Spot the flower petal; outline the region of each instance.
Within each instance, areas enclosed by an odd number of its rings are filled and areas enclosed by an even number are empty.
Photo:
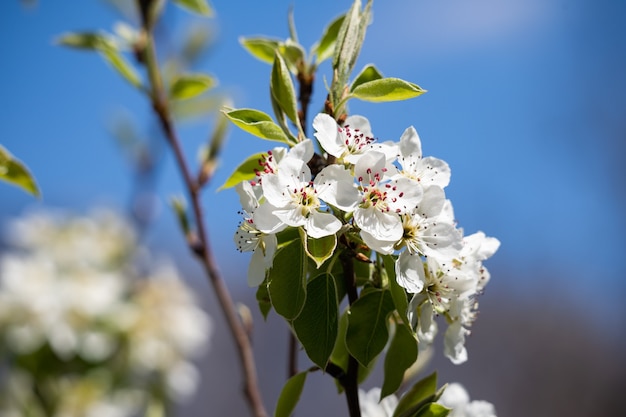
[[[316,211],[310,213],[305,226],[308,235],[313,238],[319,238],[335,234],[341,227],[341,223],[333,214]]]
[[[424,272],[423,262],[420,256],[416,255],[411,255],[408,251],[404,251],[399,256],[395,264],[396,280],[398,284],[407,290],[407,292],[415,294],[422,291],[426,280]]]

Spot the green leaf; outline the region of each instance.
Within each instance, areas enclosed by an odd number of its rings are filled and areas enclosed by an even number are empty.
[[[425,405],[421,408],[416,415],[416,417],[444,417],[448,416],[451,410],[440,404],[434,402]]]
[[[251,37],[253,38],[240,37],[239,40],[240,44],[254,57],[266,63],[273,64],[276,52],[281,42],[278,40],[262,37]]]
[[[384,365],[384,380],[381,392],[381,399],[395,392],[400,386],[403,380],[404,374],[407,369],[414,364],[417,359],[418,353],[418,348],[417,341],[410,330],[404,324],[400,323],[396,325],[395,332],[386,354]]]
[[[173,0],[174,3],[185,9],[189,11],[206,17],[210,17],[214,16],[214,12],[212,8],[206,0]]]
[[[24,164],[13,156],[7,149],[0,145],[0,179],[21,188],[25,191],[37,197],[40,197],[40,191],[33,176],[32,175]]]
[[[383,260],[390,291],[397,311],[408,330],[413,330],[407,316],[408,308],[408,300],[406,291],[397,282],[395,278],[395,262],[392,255],[384,255]]]
[[[366,82],[359,85],[354,88],[351,93],[351,97],[357,98],[365,101],[374,102],[383,102],[404,100],[416,97],[426,92],[417,85],[397,78],[383,78]]]
[[[334,280],[333,276],[325,273],[317,276],[308,283],[307,288],[306,301],[300,314],[293,322],[293,327],[298,338],[310,359],[322,369],[325,369],[336,342],[338,331],[338,303]]]
[[[178,100],[182,100],[195,97],[203,93],[216,85],[216,80],[211,76],[204,74],[188,74],[177,77],[170,87],[169,95],[171,99]]]
[[[297,126],[299,126],[299,120],[297,108],[297,102],[295,90],[291,76],[284,59],[279,53],[276,52],[271,75],[271,93],[281,109],[292,122]]]
[[[60,45],[79,49],[96,50],[100,51],[105,50],[116,50],[117,47],[113,38],[108,34],[88,32],[81,32],[79,33],[70,33],[64,34],[57,38],[54,42]]]
[[[270,116],[263,112],[252,109],[235,109],[237,110],[225,111],[224,113],[232,122],[243,130],[263,139],[277,141],[289,144],[290,142],[288,138],[283,131],[280,126],[273,122]]]
[[[306,57],[306,53],[303,47],[290,39],[288,39],[285,43],[280,45],[278,49],[281,55],[284,59],[290,72],[295,75],[298,73]]]
[[[124,78],[134,86],[141,89],[141,81],[140,77],[134,67],[127,62],[127,61],[121,54],[114,50],[107,50],[109,49],[100,51],[102,57]]]
[[[218,192],[219,191],[233,187],[240,183],[242,181],[248,181],[254,179],[256,176],[256,170],[258,170],[260,166],[259,162],[263,157],[264,153],[257,153],[250,156],[239,165],[235,170],[227,179],[223,185],[218,188]]]
[[[346,15],[342,15],[337,18],[328,26],[326,28],[318,44],[314,46],[313,50],[316,55],[316,61],[317,65],[333,56],[340,27],[341,27]]]
[[[282,390],[277,403],[274,415],[276,417],[287,417],[291,416],[300,398],[306,379],[308,371],[303,371],[289,378]]]
[[[179,225],[185,236],[188,236],[190,232],[190,224],[189,219],[187,213],[187,208],[186,203],[183,197],[172,197],[170,201],[179,223]]]
[[[272,307],[266,281],[258,287],[256,294],[256,299],[258,303],[260,311],[262,314],[265,320],[267,320],[267,317]]]
[[[134,67],[129,63],[118,50],[118,46],[113,38],[106,34],[102,34],[85,32],[83,33],[71,33],[63,35],[56,40],[58,44],[71,47],[98,51],[105,61],[107,62],[129,82],[136,87],[141,88],[141,79]]]
[[[363,69],[357,76],[354,80],[349,90],[352,91],[358,86],[367,82],[381,79],[384,77],[373,64],[369,64],[363,68]]]
[[[362,366],[367,366],[382,350],[385,346],[388,340],[387,317],[394,309],[394,305],[390,293],[382,290],[374,290],[360,297],[350,308],[349,322],[346,337],[346,344],[349,352]]]
[[[307,235],[305,249],[310,258],[315,261],[317,268],[321,267],[322,264],[332,256],[337,244],[337,238],[335,234],[319,238],[313,238]]]
[[[272,267],[269,273],[269,293],[272,304],[276,312],[288,320],[293,320],[299,315],[303,308],[306,298],[306,286],[305,288],[307,265],[307,256],[300,238],[290,243],[278,250],[274,258]]]
[[[404,394],[401,398],[392,417],[412,417],[423,406],[436,400],[437,390],[437,375],[435,371],[433,373],[421,380],[415,383],[411,389]]]

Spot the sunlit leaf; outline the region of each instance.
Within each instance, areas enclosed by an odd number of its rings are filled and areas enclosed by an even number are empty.
[[[141,88],[141,81],[140,77],[134,67],[130,65],[127,61],[121,54],[114,50],[110,50],[102,50],[101,54],[106,61],[121,75],[129,82],[136,87]]]
[[[333,21],[325,30],[318,44],[313,48],[316,55],[316,61],[317,65],[333,56],[339,30],[345,18],[344,14]]]
[[[279,40],[263,37],[240,37],[239,41],[244,48],[254,57],[266,63],[273,64],[276,51],[281,43]]]
[[[170,87],[170,96],[172,99],[179,100],[192,98],[203,93],[216,85],[216,80],[211,76],[204,74],[187,74],[177,77]]]
[[[416,97],[427,92],[417,85],[397,78],[384,78],[377,79],[363,83],[355,87],[351,92],[351,97],[357,98],[365,101],[374,102],[383,102],[404,100]]]
[[[416,417],[445,417],[450,414],[451,410],[440,404],[434,402],[425,405],[417,411]]]
[[[306,241],[306,251],[310,258],[315,261],[318,268],[328,259],[332,256],[337,244],[337,238],[335,234],[317,239],[307,236]]]
[[[370,81],[381,79],[384,77],[373,64],[369,64],[363,68],[363,69],[357,76],[354,80],[349,90],[352,91],[360,85]]]
[[[250,156],[243,161],[227,179],[223,185],[219,187],[218,191],[236,186],[236,185],[242,181],[246,181],[254,179],[256,176],[256,172],[260,166],[259,161],[263,158],[264,153],[257,153]]]
[[[263,112],[251,109],[239,109],[235,110],[225,111],[224,113],[232,122],[243,130],[263,139],[271,140],[286,143],[290,143],[288,138],[283,131],[280,126],[273,122],[270,116]]]
[[[304,371],[297,374],[288,379],[284,386],[278,399],[274,416],[277,417],[290,417],[292,414],[300,398],[306,379],[308,372]]]
[[[437,374],[435,372],[417,382],[402,396],[394,412],[393,417],[413,417],[421,407],[436,400],[437,394]]]
[[[337,339],[338,323],[338,304],[334,280],[331,274],[321,274],[310,281],[307,286],[306,302],[300,314],[293,322],[294,329],[298,338],[310,359],[323,370],[327,363]]]
[[[59,36],[55,41],[58,45],[81,49],[94,50],[113,50],[118,49],[114,40],[110,35],[101,33],[85,32],[81,32],[77,33],[69,33]]]
[[[299,125],[299,120],[297,108],[297,100],[295,90],[291,76],[287,66],[282,56],[278,52],[275,57],[271,75],[271,93],[282,110],[294,125]]]
[[[363,295],[350,307],[350,311],[346,341],[347,348],[351,355],[356,359],[365,367],[382,351],[388,340],[387,316],[394,310],[394,305],[389,292],[381,290],[375,290]]]
[[[215,15],[213,9],[206,0],[173,0],[174,3],[192,12],[206,17],[211,17]]]
[[[39,197],[40,193],[39,189],[34,178],[25,165],[11,154],[7,149],[0,145],[0,179],[21,188],[25,191],[35,196]]]
[[[273,265],[269,272],[269,293],[271,301],[275,311],[288,320],[294,320],[300,313],[305,303],[306,297],[306,286],[307,256],[303,246],[302,242],[298,239],[278,250],[274,257]]]

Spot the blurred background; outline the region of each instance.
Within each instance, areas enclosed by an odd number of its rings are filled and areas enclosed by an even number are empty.
[[[439,369],[440,382],[459,381],[467,387],[472,398],[494,402],[499,416],[562,416],[617,415],[622,407],[619,395],[626,382],[625,234],[626,78],[626,3],[618,0],[397,0],[374,2],[374,16],[356,69],[373,62],[384,74],[409,80],[428,90],[422,97],[401,103],[377,104],[350,102],[350,113],[368,116],[375,135],[382,140],[397,140],[406,127],[414,125],[421,137],[424,155],[442,158],[452,167],[452,181],[446,192],[454,205],[456,218],[468,234],[480,230],[499,239],[503,245],[487,264],[493,278],[480,300],[481,313],[467,344],[470,361],[458,367],[448,363],[438,348],[429,369]],[[93,207],[104,206],[141,217],[143,244],[173,259],[213,319],[214,329],[209,351],[197,362],[203,378],[194,397],[180,408],[180,415],[247,415],[239,390],[240,370],[231,341],[204,276],[188,252],[167,201],[184,190],[170,154],[163,145],[145,98],[114,72],[95,54],[55,47],[53,40],[64,32],[108,30],[125,17],[110,2],[94,0],[63,5],[48,0],[21,2],[15,0],[0,4],[0,142],[32,170],[44,195],[39,201],[8,184],[0,184],[0,221],[4,231],[6,223],[34,209],[61,209],[84,214]],[[214,74],[219,80],[218,93],[231,97],[236,107],[251,107],[271,113],[268,91],[270,67],[252,58],[238,43],[239,36],[264,35],[287,39],[287,12],[292,6],[301,44],[312,46],[328,23],[350,7],[349,0],[244,2],[214,0],[215,19],[197,19],[177,8],[168,7],[160,33],[169,52],[191,33],[205,33],[208,48],[195,62],[195,69]],[[275,314],[264,323],[255,305],[254,291],[246,286],[247,255],[236,252],[232,237],[240,219],[238,198],[233,190],[216,191],[240,161],[254,152],[266,151],[276,145],[231,129],[217,174],[203,198],[210,234],[221,269],[236,300],[249,305],[255,317],[254,340],[263,394],[271,410],[286,376],[287,329]],[[312,375],[307,383],[297,416],[346,415],[344,401],[326,375]],[[196,118],[180,127],[186,153],[192,161],[214,125],[211,119]],[[128,132],[152,149],[147,170],[137,170],[137,149],[119,137]],[[318,72],[311,111],[322,107],[330,68],[327,62]],[[365,386],[380,380],[375,373]]]

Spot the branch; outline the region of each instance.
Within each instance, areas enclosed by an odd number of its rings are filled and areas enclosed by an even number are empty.
[[[149,25],[144,25],[146,43],[144,53],[144,63],[148,71],[152,105],[168,143],[171,147],[191,201],[197,230],[197,241],[190,244],[190,248],[199,257],[219,302],[236,345],[239,356],[243,369],[244,389],[248,404],[255,417],[267,417],[267,413],[264,407],[257,380],[256,367],[250,340],[246,331],[237,314],[235,306],[218,268],[211,249],[200,200],[200,186],[193,178],[182,151],[169,111],[156,56],[154,41]]]

